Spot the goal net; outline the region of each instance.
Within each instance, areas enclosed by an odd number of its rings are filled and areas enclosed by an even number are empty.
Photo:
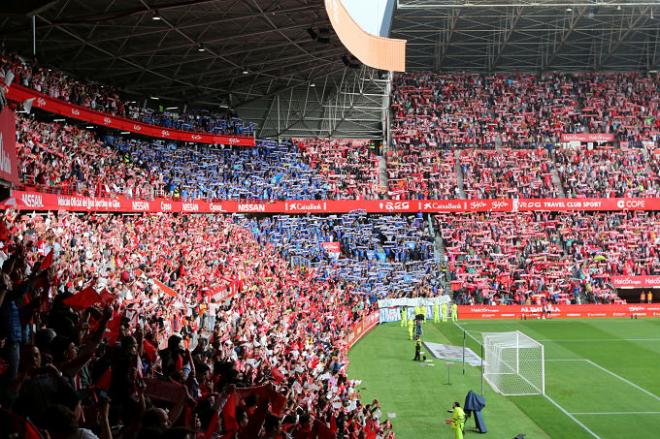
[[[499,393],[508,396],[545,395],[545,387],[544,346],[530,337],[519,331],[513,332],[483,333],[484,358],[485,362],[483,371],[485,380]]]

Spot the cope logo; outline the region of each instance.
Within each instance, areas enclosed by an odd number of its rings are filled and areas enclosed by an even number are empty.
[[[622,209],[641,209],[645,208],[646,202],[645,204],[645,200],[629,199],[621,199],[616,202],[617,208]]]

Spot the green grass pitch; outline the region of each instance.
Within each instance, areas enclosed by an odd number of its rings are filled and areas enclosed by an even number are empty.
[[[546,438],[561,439],[627,439],[660,438],[660,319],[597,319],[587,320],[482,321],[459,321],[460,326],[480,340],[481,333],[519,330],[545,345],[546,389],[547,398],[542,396],[504,397],[494,392],[488,384],[484,386],[487,405],[484,414],[489,433],[484,436],[470,430],[475,426],[471,419],[466,424],[466,438],[489,437],[497,439],[511,439],[519,433],[525,433],[528,439]],[[377,398],[381,402],[383,415],[394,414],[392,419],[398,439],[451,438],[453,434],[443,421],[453,401],[463,402],[468,390],[480,391],[480,368],[466,366],[465,376],[460,363],[448,364],[435,358],[431,364],[414,362],[414,344],[407,339],[407,331],[396,322],[378,326],[353,347],[350,353],[349,378],[362,380],[360,390],[365,403]],[[424,327],[424,341],[462,345],[463,331],[450,322],[437,324],[427,322]],[[475,352],[480,353],[478,344],[468,343]]]

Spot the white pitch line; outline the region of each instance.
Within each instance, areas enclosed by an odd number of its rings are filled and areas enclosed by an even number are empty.
[[[539,339],[536,341],[543,342],[556,342],[560,343],[571,342],[589,343],[598,342],[619,342],[642,341],[660,341],[660,338],[618,338],[616,339]]]
[[[657,400],[660,401],[660,396],[656,395],[653,393],[642,387],[619,375],[611,371],[588,359],[585,359],[585,361],[594,366],[626,383]]]
[[[588,359],[582,358],[577,358],[573,359],[569,358],[565,358],[563,359],[546,359],[545,362],[575,362],[582,361],[587,363],[609,374],[642,392],[655,399],[660,401],[660,396],[657,395],[627,379],[594,362]]]
[[[559,404],[551,398],[545,393],[545,398],[549,401],[567,416],[595,438],[598,439],[603,439],[590,429],[583,423],[577,419],[574,415],[570,413]]]
[[[586,412],[582,413],[572,413],[570,414],[578,416],[583,415],[637,415],[660,415],[660,412]]]

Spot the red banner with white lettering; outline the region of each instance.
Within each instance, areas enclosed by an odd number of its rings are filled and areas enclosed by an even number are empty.
[[[24,191],[12,191],[12,198],[0,206],[5,209],[46,211],[51,210],[64,210],[80,212],[122,212],[129,213],[144,212],[155,213],[162,212],[197,213],[277,213],[292,214],[325,213],[332,214],[346,213],[357,210],[363,210],[369,213],[444,213],[542,211],[660,211],[660,198],[560,199],[544,199],[452,200],[425,200],[403,201],[366,200],[288,201],[246,201],[242,200],[214,201],[199,200],[189,201],[174,200],[167,198],[157,198],[153,200],[134,200],[121,196],[114,198],[103,198]]]
[[[638,276],[629,276],[621,275],[619,276],[611,276],[610,279],[611,284],[616,288],[632,289],[639,288],[660,288],[660,275]]]
[[[554,318],[581,318],[604,317],[660,317],[660,304],[584,304],[582,305],[548,305],[549,314],[545,317]],[[534,305],[477,305],[469,306],[458,306],[458,319],[505,319],[536,318],[543,317],[543,307]]]
[[[9,109],[5,108],[0,114],[0,179],[4,180],[13,184],[18,184],[18,168],[16,148],[16,129],[15,114]]]
[[[340,242],[322,242],[321,245],[327,253],[333,255],[334,257],[338,257],[341,252]]]
[[[606,133],[578,133],[574,134],[563,134],[560,136],[560,140],[562,143],[575,142],[611,142],[615,141],[615,135]]]
[[[219,135],[172,129],[145,123],[96,111],[88,108],[50,97],[41,93],[14,83],[10,88],[7,95],[8,99],[18,102],[22,102],[28,99],[34,99],[32,106],[49,112],[83,121],[93,124],[130,132],[156,138],[210,144],[219,144],[237,146],[256,146],[254,137],[233,135]]]

